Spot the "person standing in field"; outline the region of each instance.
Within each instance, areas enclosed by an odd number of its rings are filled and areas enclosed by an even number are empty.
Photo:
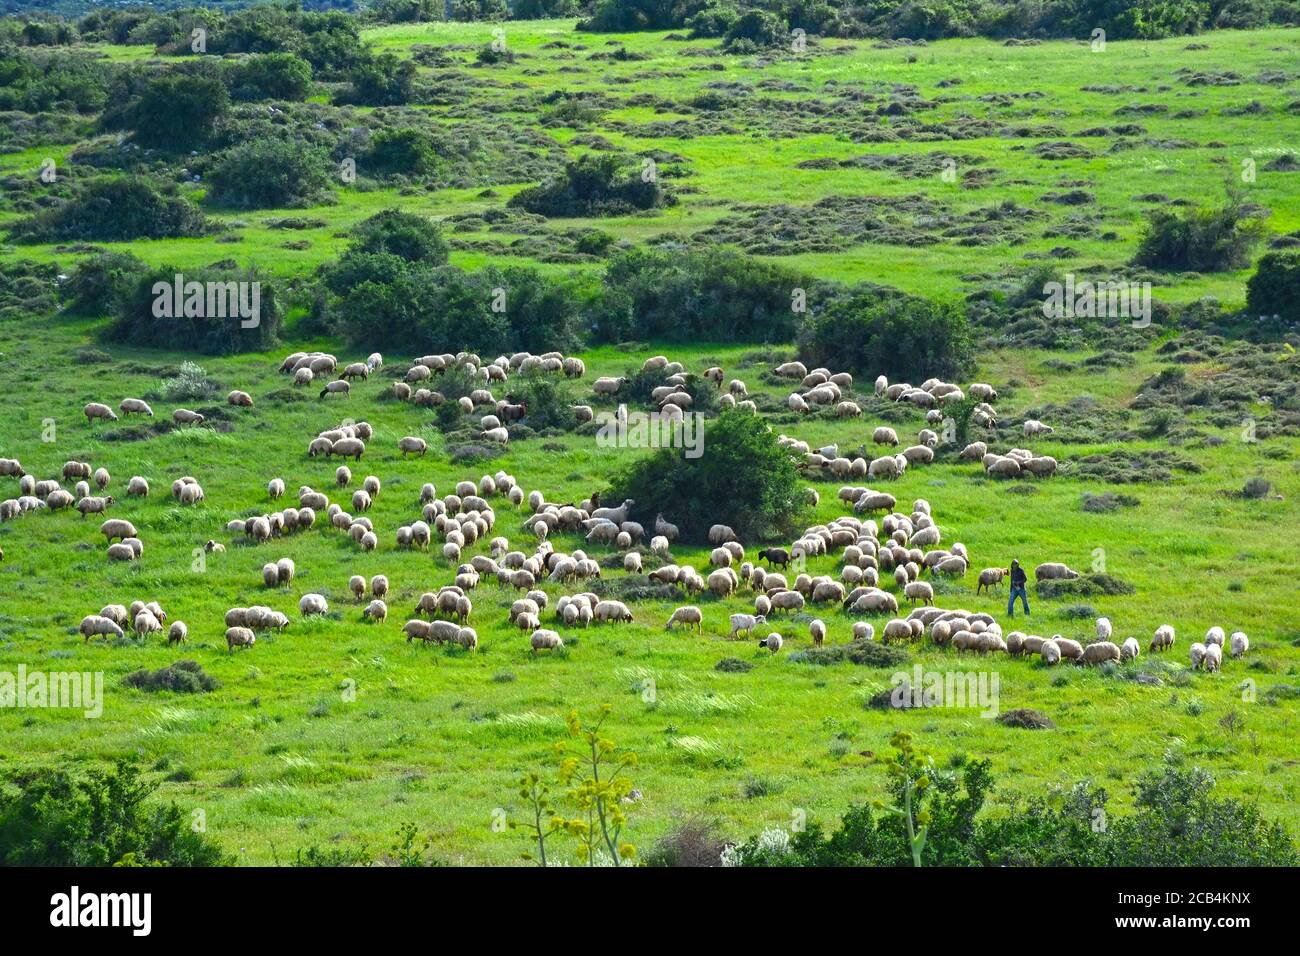
[[[1010,568],[1010,595],[1008,605],[1008,617],[1014,617],[1014,606],[1017,596],[1020,597],[1025,615],[1029,616],[1030,612],[1027,600],[1027,576],[1017,559],[1013,559]]]

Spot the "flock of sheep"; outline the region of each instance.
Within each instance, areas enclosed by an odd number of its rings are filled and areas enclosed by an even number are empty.
[[[1135,660],[1141,651],[1136,638],[1113,644],[1109,620],[1097,621],[1097,641],[1086,646],[1057,634],[1050,638],[1003,630],[991,614],[934,607],[935,587],[922,576],[965,577],[972,558],[961,541],[944,547],[944,537],[924,498],[902,514],[893,495],[859,485],[844,485],[837,496],[853,513],[805,529],[788,547],[766,547],[749,555],[732,527],[712,526],[707,568],[672,559],[679,528],[658,513],[650,530],[632,518],[635,501],[603,506],[597,496],[576,504],[548,502],[543,491],[525,492],[512,475],[500,471],[455,484],[453,492],[439,496],[431,482],[421,487],[412,520],[394,530],[395,547],[425,551],[439,541],[441,556],[456,567],[453,583],[422,593],[402,631],[409,640],[477,649],[471,595],[485,577],[525,594],[510,605],[509,624],[526,634],[532,651],[563,649],[561,629],[634,620],[628,605],[587,592],[562,595],[545,621],[550,601],[543,585],[575,585],[601,576],[601,565],[583,549],[559,551],[549,539],[554,534],[581,534],[587,545],[619,551],[623,570],[696,596],[706,591],[719,598],[752,592],[754,613],[731,614],[729,637],[749,636],[781,614],[837,606],[852,617],[890,616],[880,627],[881,642],[914,641],[928,633],[934,644],[964,651],[1036,654],[1048,665],[1067,660],[1083,664]],[[574,356],[520,353],[486,363],[471,353],[420,356],[394,386],[398,398],[419,406],[441,405],[445,397],[427,387],[435,377],[457,368],[483,385],[457,400],[465,414],[482,408],[481,433],[486,440],[508,441],[507,425],[527,417],[527,404],[496,399],[487,387],[522,371],[582,378],[586,365]],[[383,484],[370,474],[348,495],[354,476],[346,463],[335,468],[334,488],[348,497],[343,505],[310,486],[299,487],[296,506],[227,522],[226,531],[259,546],[323,524],[346,535],[364,552],[378,549],[379,533],[367,515]],[[90,481],[102,492],[112,481],[106,469],[74,460],[64,464],[62,480],[78,482],[70,493],[55,478],[36,482],[14,459],[0,459],[0,476],[18,477],[21,495],[0,503],[0,521],[34,510],[74,507],[84,515],[106,513],[115,499],[91,494]],[[911,465],[931,463],[939,434],[925,426],[914,446],[870,460],[842,455],[836,445],[817,448],[783,434],[777,441],[802,459],[803,467],[842,478],[896,479]],[[996,423],[996,389],[982,382],[963,388],[934,378],[916,385],[875,381],[875,395],[926,410],[926,426],[941,424],[944,405],[969,395],[980,400],[973,414],[984,426]],[[862,408],[843,397],[853,389],[852,375],[786,362],[774,374],[800,381],[786,404],[797,412],[832,404],[841,417],[857,417]],[[111,604],[81,621],[84,638],[159,633],[168,619],[157,602],[134,602],[129,608]],[[369,423],[347,421],[310,439],[306,456],[360,461],[375,433]],[[1050,476],[1057,461],[1019,448],[997,456],[977,441],[963,448],[960,459],[982,461],[988,474]],[[290,622],[286,614],[259,605],[231,608],[224,617],[228,650],[252,647],[259,631],[284,629]],[[641,369],[663,376],[650,398],[658,411],[679,416],[693,406],[684,365],[655,355]],[[365,621],[383,625],[388,616],[389,577],[356,575],[347,582]],[[337,371],[339,360],[325,352],[298,352],[286,357],[278,369],[302,386]],[[137,560],[144,546],[132,522],[108,517],[101,526],[111,560]],[[319,395],[349,395],[349,380],[366,380],[384,364],[379,353],[347,365]],[[1215,626],[1190,650],[1194,668],[1220,669],[1226,634]],[[526,550],[494,533],[498,509],[504,504],[527,513],[518,527],[533,540]],[[260,580],[267,589],[291,588],[297,570],[292,557],[263,563]],[[196,478],[182,477],[172,484],[172,497],[183,506],[203,503],[204,493]],[[838,575],[789,574],[809,559],[839,553]],[[674,610],[666,625],[704,631],[704,614],[696,604]],[[725,406],[752,406],[744,381],[731,379],[720,399]],[[303,618],[330,613],[325,595],[307,592],[297,606]],[[1043,562],[1034,571],[1038,580],[1079,577],[1061,562]],[[991,566],[978,571],[976,592],[998,587],[1008,570]],[[895,428],[880,426],[871,431],[872,444],[896,448],[902,443]],[[602,377],[591,388],[600,397],[616,397],[627,379]],[[428,451],[424,439],[406,435],[396,445],[402,457]],[[877,627],[867,620],[851,622],[853,640],[874,640]],[[1174,642],[1173,627],[1161,625],[1149,648],[1166,651]],[[1245,656],[1250,643],[1240,630],[1225,640],[1234,657]],[[108,406],[93,402],[84,409],[89,421],[117,419]],[[124,415],[154,413],[143,400],[125,398],[119,406]],[[138,475],[127,481],[126,495],[148,498],[149,482]],[[819,616],[807,624],[814,645],[825,641],[829,627]],[[179,424],[202,424],[202,414],[178,408],[172,418]],[[175,620],[166,634],[171,644],[187,640],[187,625]],[[266,485],[270,502],[286,495],[286,482],[277,476]],[[772,630],[758,642],[775,654],[785,639]],[[702,373],[721,392],[726,374],[716,365]],[[1051,434],[1050,425],[1026,421],[1025,437]],[[248,392],[232,391],[229,405],[253,407]],[[642,555],[648,552],[663,563],[645,573]],[[488,540],[487,554],[465,555],[480,539]],[[590,406],[573,407],[579,422],[593,418]],[[901,601],[917,605],[907,617],[897,617]],[[207,552],[225,552],[225,546],[209,539]]]

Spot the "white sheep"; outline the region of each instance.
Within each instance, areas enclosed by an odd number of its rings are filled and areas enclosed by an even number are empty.
[[[699,608],[695,606],[685,606],[675,609],[665,626],[670,629],[677,623],[687,624],[688,628],[693,627],[702,633],[702,614]]]
[[[1231,634],[1230,641],[1230,645],[1231,653],[1234,658],[1239,658],[1244,657],[1249,650],[1249,640],[1246,634],[1241,631],[1236,631]]]

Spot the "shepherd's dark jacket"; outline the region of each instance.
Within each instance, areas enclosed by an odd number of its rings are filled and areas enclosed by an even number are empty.
[[[1023,567],[1017,566],[1011,569],[1010,584],[1012,588],[1024,588],[1027,582],[1027,577]]]

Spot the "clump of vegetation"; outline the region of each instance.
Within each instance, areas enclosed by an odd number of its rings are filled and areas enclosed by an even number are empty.
[[[1108,513],[1124,508],[1138,507],[1140,500],[1132,496],[1107,492],[1100,494],[1093,494],[1085,491],[1082,496],[1082,508],[1085,512],[1094,513]]]
[[[101,867],[117,865],[210,866],[230,863],[214,841],[191,827],[188,813],[174,803],[161,804],[150,799],[157,786],[141,780],[137,764],[121,760],[108,769],[94,768],[75,774],[57,765],[8,774],[0,788],[0,864],[8,866],[56,866]]]
[[[10,226],[10,239],[19,243],[117,241],[204,236],[210,229],[201,210],[175,190],[143,177],[101,177],[92,180],[72,197]]]
[[[657,841],[643,857],[643,865],[651,867],[706,867],[719,866],[722,853],[726,845],[725,840],[718,834],[716,825],[710,821],[698,818],[690,818],[679,823]]]
[[[178,693],[196,693],[209,692],[220,687],[221,682],[205,672],[197,662],[190,660],[180,660],[171,665],[152,671],[143,669],[131,673],[122,679],[126,686],[149,692],[168,691]]]
[[[181,293],[177,302],[175,281],[181,270],[165,267],[127,278],[128,286],[120,293],[115,318],[103,334],[109,341],[218,355],[264,350],[276,342],[282,318],[282,308],[274,284],[251,269],[247,271],[210,268],[184,272]]]
[[[1197,208],[1181,214],[1163,209],[1152,211],[1134,259],[1135,264],[1171,271],[1218,272],[1244,268],[1250,264],[1251,250],[1263,237],[1263,224],[1248,214],[1240,197],[1233,196],[1225,207],[1217,209]]]
[[[599,718],[593,724],[584,724],[575,710],[565,719],[569,735],[576,743],[555,745],[560,761],[556,784],[565,787],[564,800],[575,815],[566,819],[551,796],[551,786],[536,771],[525,774],[520,781],[519,795],[526,804],[526,822],[509,821],[509,828],[521,830],[528,836],[530,848],[520,856],[545,868],[554,859],[551,839],[563,834],[576,840],[579,861],[588,866],[602,864],[620,866],[636,857],[636,846],[621,840],[627,821],[626,799],[635,791],[626,773],[637,766],[637,754],[621,748],[602,734],[602,729],[612,710],[609,704],[601,706]]]
[[[1084,781],[1059,798],[1031,800],[1008,815],[980,816],[994,782],[988,760],[960,760],[956,769],[940,767],[930,758],[913,750],[896,735],[886,800],[850,807],[833,833],[811,820],[802,832],[768,831],[722,853],[724,866],[1294,866],[1299,858],[1294,840],[1281,824],[1264,819],[1255,804],[1213,797],[1215,782],[1206,771],[1168,765],[1145,772],[1135,787],[1133,814],[1109,814],[1107,792]]]
[[[885,374],[890,380],[919,381],[931,376],[955,381],[973,368],[974,348],[965,312],[954,307],[911,296],[884,294],[875,289],[858,289],[831,299],[804,327],[799,336],[800,354],[812,363],[860,373]]]
[[[695,253],[637,248],[613,255],[606,266],[602,285],[603,293],[591,308],[591,324],[594,337],[603,342],[623,342],[632,340],[788,342],[794,335],[800,315],[793,307],[796,290],[811,288],[812,280],[792,271],[730,250],[711,250]]]
[[[1025,729],[1053,729],[1057,725],[1041,711],[1030,708],[1019,708],[1013,710],[1000,713],[995,720],[1006,726]]]
[[[217,206],[242,209],[297,207],[318,204],[327,193],[329,183],[328,158],[320,151],[286,139],[258,139],[240,144],[216,157],[208,174],[208,201]]]
[[[546,217],[582,217],[622,215],[672,204],[673,199],[654,177],[647,178],[636,165],[617,155],[601,154],[583,156],[566,164],[562,172],[549,182],[520,191],[507,204]]]
[[[728,657],[720,660],[716,663],[714,669],[720,672],[727,673],[743,673],[752,670],[754,666],[752,662],[733,657]]]
[[[1300,252],[1291,250],[1268,252],[1259,259],[1256,270],[1247,282],[1247,311],[1250,317],[1266,317],[1276,315],[1284,324],[1294,324],[1300,320]]]
[[[824,665],[847,662],[866,667],[895,667],[905,662],[908,656],[905,650],[896,646],[883,644],[875,641],[857,640],[844,644],[817,646],[789,654],[790,661]]]
[[[654,508],[671,501],[674,520],[686,540],[703,541],[711,525],[719,523],[731,526],[742,540],[761,539],[789,532],[806,506],[806,501],[792,456],[776,444],[776,438],[759,416],[732,410],[705,424],[702,454],[689,458],[688,449],[666,447],[629,465],[613,479],[610,491],[601,497],[612,502],[632,498],[643,508]]]

